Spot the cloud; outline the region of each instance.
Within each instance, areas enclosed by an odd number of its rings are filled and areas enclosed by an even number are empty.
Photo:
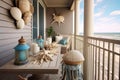
[[[113,11],[109,14],[112,16],[116,15],[120,15],[120,10],[116,10],[114,11]]]
[[[80,0],[80,3],[84,1],[82,0]]]
[[[106,6],[103,5],[102,7],[98,8],[94,11],[94,17],[99,17],[103,16],[106,9]]]
[[[99,3],[103,1],[104,0],[96,0],[96,3]]]
[[[95,24],[94,31],[97,32],[119,32],[120,28],[120,26],[119,28],[120,23],[117,23],[113,22],[111,23],[105,23],[103,24],[99,23]]]
[[[103,1],[104,0],[95,0],[94,3],[94,7],[95,7]]]
[[[114,18],[112,17],[102,17],[98,19],[99,22],[104,23],[110,22],[114,20]]]
[[[84,11],[84,9],[82,8],[80,8],[80,15],[83,15]]]
[[[102,17],[97,19],[94,21],[94,31],[97,32],[119,32],[120,30],[119,24],[120,25],[119,21],[116,20],[115,17]]]
[[[99,12],[94,14],[95,17],[100,17],[103,13],[103,11],[101,11]]]
[[[95,7],[104,0],[95,0],[94,3],[94,7]]]

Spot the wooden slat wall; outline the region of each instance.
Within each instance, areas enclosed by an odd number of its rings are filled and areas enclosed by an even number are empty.
[[[14,57],[14,48],[18,43],[18,39],[22,36],[24,36],[25,40],[26,38],[27,43],[30,43],[32,39],[32,25],[31,23],[33,22],[31,22],[22,29],[16,29],[15,22],[15,20],[11,17],[10,12],[10,8],[14,6],[12,1],[14,0],[0,0],[0,66],[1,66],[10,60]]]

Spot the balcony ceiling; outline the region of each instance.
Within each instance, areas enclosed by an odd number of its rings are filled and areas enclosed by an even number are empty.
[[[73,0],[43,0],[45,3],[47,7],[70,7],[72,4]]]

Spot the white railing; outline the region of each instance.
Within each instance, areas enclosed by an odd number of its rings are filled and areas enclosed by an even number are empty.
[[[82,54],[83,52],[83,43],[84,39],[83,41],[83,36],[79,35],[80,36],[76,35],[76,49],[79,50]],[[72,35],[72,49],[74,45],[74,37]]]
[[[91,74],[94,74],[94,79],[92,80],[120,80],[120,40],[116,40],[103,38],[92,37],[88,37],[88,46],[89,54],[93,54],[94,60],[94,72]],[[83,36],[77,36],[76,41],[76,48],[82,52],[83,52]]]

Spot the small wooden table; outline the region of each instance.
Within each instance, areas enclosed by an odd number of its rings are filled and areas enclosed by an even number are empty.
[[[60,50],[59,53],[53,56],[53,61],[44,62],[38,65],[39,64],[33,64],[30,62],[28,62],[28,63],[24,65],[21,65],[17,66],[19,65],[14,65],[14,60],[10,61],[6,64],[1,67],[0,68],[0,73],[13,73],[18,74],[22,73],[33,74],[58,74],[59,69],[61,61],[61,59]]]

